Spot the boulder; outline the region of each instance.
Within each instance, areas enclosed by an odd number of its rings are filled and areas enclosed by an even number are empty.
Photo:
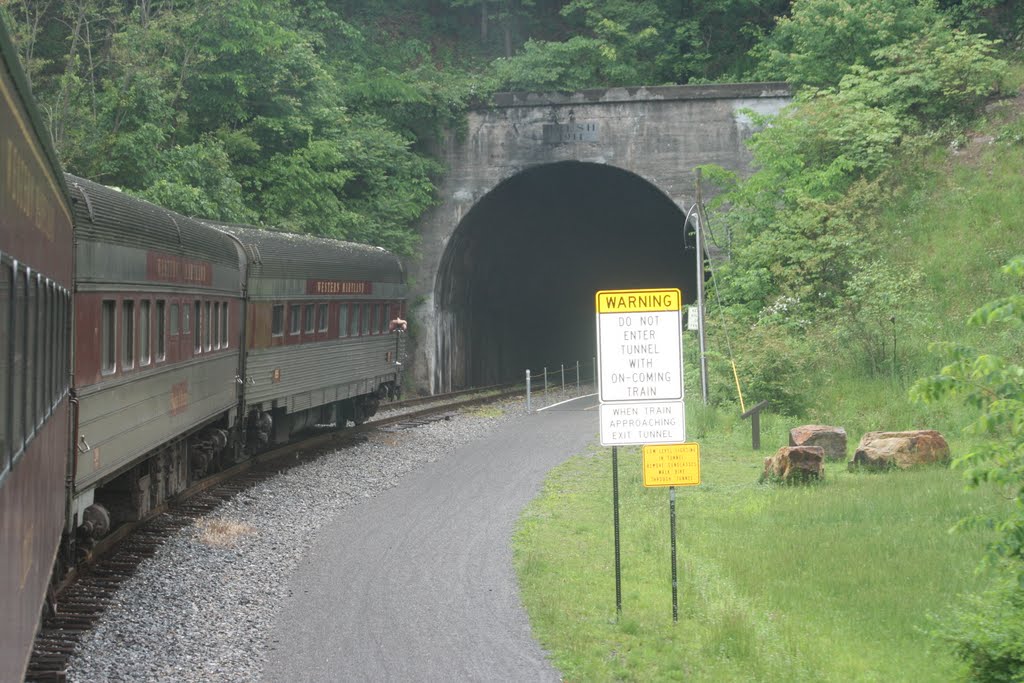
[[[790,429],[789,438],[789,446],[817,446],[823,448],[825,459],[842,461],[846,459],[847,445],[847,434],[843,428],[823,425],[804,425]]]
[[[894,467],[905,469],[919,465],[948,462],[950,458],[949,446],[943,436],[936,430],[918,430],[898,432],[868,432],[862,437],[849,466],[850,470],[860,467],[878,470]]]
[[[789,483],[806,482],[824,478],[824,453],[822,448],[818,446],[796,446],[794,447],[782,447],[772,456],[765,458],[764,469],[761,480],[771,480]]]

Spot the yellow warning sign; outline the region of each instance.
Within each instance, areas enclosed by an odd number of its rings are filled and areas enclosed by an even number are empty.
[[[700,450],[699,443],[644,445],[642,449],[642,460],[643,482],[644,487],[693,486],[700,484]]]
[[[675,311],[681,310],[681,291],[677,289],[649,289],[645,290],[604,290],[596,292],[596,313],[613,313]]]

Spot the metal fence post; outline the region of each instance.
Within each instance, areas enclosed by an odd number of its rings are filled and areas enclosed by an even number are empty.
[[[580,364],[578,360],[576,362],[576,379],[577,389],[579,392],[580,386]]]
[[[564,393],[565,387],[565,376],[564,363],[562,363],[561,366],[561,388]]]
[[[546,394],[548,390],[548,373],[546,365],[544,368],[544,390]]]
[[[531,373],[528,368],[526,371],[526,407],[527,413],[532,412],[531,401]]]

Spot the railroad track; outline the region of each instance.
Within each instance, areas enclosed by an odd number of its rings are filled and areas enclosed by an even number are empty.
[[[64,681],[67,664],[81,638],[92,629],[114,598],[122,584],[132,576],[141,562],[157,553],[169,538],[219,507],[224,502],[285,470],[347,446],[365,441],[375,431],[403,431],[448,418],[465,408],[491,403],[520,394],[523,390],[502,386],[417,399],[389,404],[381,415],[371,422],[350,429],[314,432],[301,439],[260,454],[250,460],[201,481],[143,520],[122,526],[91,549],[84,559],[55,590],[52,613],[44,617],[41,630],[37,635],[26,676],[26,681]],[[429,402],[433,405],[409,412],[397,411]]]

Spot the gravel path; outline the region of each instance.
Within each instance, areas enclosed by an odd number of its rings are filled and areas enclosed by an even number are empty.
[[[367,442],[332,454],[286,472],[235,497],[206,518],[176,535],[123,586],[113,604],[80,645],[68,668],[68,681],[253,681],[261,678],[266,660],[265,643],[287,592],[287,583],[321,527],[350,506],[396,486],[402,476],[428,463],[446,458],[463,446],[485,435],[506,421],[522,417],[522,401],[500,404],[501,416],[488,408],[469,410],[445,421],[432,423],[408,432],[375,435]],[[562,400],[572,395],[553,391],[545,397],[535,397],[534,408]]]

